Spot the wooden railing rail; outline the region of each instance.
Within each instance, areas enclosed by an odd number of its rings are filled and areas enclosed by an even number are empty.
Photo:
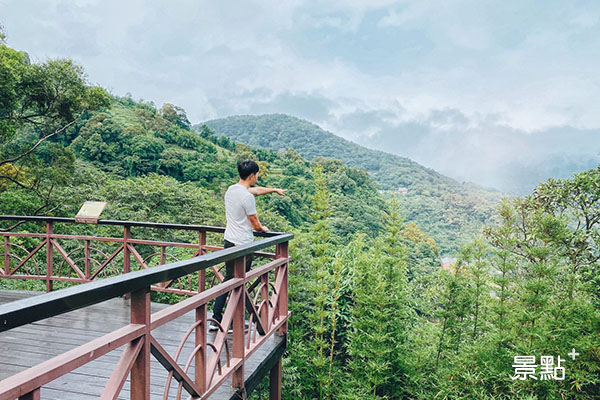
[[[283,233],[267,235],[262,240],[201,255],[190,259],[131,272],[17,301],[0,306],[0,332],[128,294],[131,296],[131,324],[10,377],[0,382],[0,399],[39,399],[40,388],[53,380],[122,346],[126,346],[102,394],[101,399],[116,399],[126,381],[130,376],[130,395],[133,400],[149,399],[150,387],[150,358],[152,354],[169,373],[164,398],[168,396],[172,377],[179,383],[177,398],[181,397],[183,389],[194,398],[208,398],[229,376],[243,394],[245,362],[275,331],[284,336],[287,332],[288,309],[287,305],[288,243],[294,235]],[[153,285],[201,272],[216,265],[234,259],[235,269],[234,278],[212,287],[154,314],[150,313],[150,291]],[[153,330],[189,312],[195,312],[195,323],[183,339],[176,354],[171,356],[152,334]],[[213,342],[207,342],[207,302],[229,292],[229,300]],[[245,271],[245,257],[272,246],[277,246],[272,260],[250,271]],[[178,360],[181,349],[189,338],[194,341],[194,349],[188,360]],[[233,324],[232,348],[228,349],[227,330]],[[49,246],[47,251],[49,260],[54,250],[61,251],[58,246]],[[245,314],[249,317],[249,330],[244,334]],[[46,224],[71,221],[43,219]],[[48,229],[46,238],[52,244],[52,229]],[[271,393],[281,393],[276,383]],[[194,369],[193,377],[187,374],[192,365]],[[154,225],[147,223],[134,223],[138,226]],[[129,239],[126,235],[122,246],[126,246]],[[89,270],[87,266],[82,274],[86,277]]]
[[[140,227],[164,229],[200,231],[220,233],[224,233],[225,228],[221,227],[205,225],[181,224],[157,223],[151,222],[131,221],[109,220],[105,220],[98,220],[97,225],[127,226],[132,227]],[[77,223],[74,218],[58,217],[30,216],[0,215],[0,221],[7,221],[49,223]],[[254,236],[265,237],[270,237],[278,235],[278,232],[254,232]]]
[[[45,280],[47,292],[52,291],[56,282],[87,283],[99,277],[104,278],[137,269],[147,269],[152,263],[163,265],[170,261],[179,261],[181,257],[169,252],[169,249],[192,249],[193,253],[185,256],[189,258],[219,250],[223,247],[206,244],[207,232],[223,233],[225,228],[205,225],[188,225],[127,221],[99,220],[98,225],[121,226],[123,230],[123,237],[103,237],[87,235],[76,235],[58,234],[54,232],[55,224],[77,224],[74,218],[23,216],[0,216],[0,221],[14,221],[40,223],[45,225],[46,233],[0,232],[0,236],[4,243],[2,257],[4,262],[0,272],[0,278]],[[133,238],[131,227],[170,230],[195,231],[198,236],[198,243],[187,243]],[[178,294],[193,295],[203,290],[205,285],[205,277],[203,269],[194,281],[187,275],[187,282],[171,280],[153,285],[152,290]],[[11,240],[11,238],[41,239],[38,244],[29,249]],[[213,283],[224,279],[217,266],[213,266]],[[255,236],[265,238],[281,235],[277,232],[254,232]],[[159,248],[143,256],[141,250],[135,246],[141,246]],[[58,240],[83,243],[77,247],[68,248]],[[266,252],[255,252],[255,257],[274,258],[275,254]],[[46,249],[45,260],[39,258]],[[109,247],[99,247],[94,243],[103,244]],[[122,263],[116,263],[116,259],[122,259]],[[118,246],[111,248],[110,244]]]

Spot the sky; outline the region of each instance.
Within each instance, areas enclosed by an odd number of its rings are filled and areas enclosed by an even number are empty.
[[[328,0],[251,1],[51,0],[0,0],[0,24],[4,26],[9,46],[29,53],[33,61],[70,57],[86,69],[89,83],[101,85],[117,96],[129,93],[135,98],[153,102],[158,106],[168,102],[184,108],[192,124],[237,114],[287,113],[313,122],[325,129],[363,145],[405,156],[455,178],[502,188],[520,177],[531,176],[533,180],[598,166],[600,152],[600,1],[446,1]]]

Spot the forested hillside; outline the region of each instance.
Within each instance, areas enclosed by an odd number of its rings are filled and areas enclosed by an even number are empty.
[[[262,169],[259,184],[287,187],[287,197],[258,197],[258,205],[266,225],[275,230],[298,228],[310,220],[310,198],[314,190],[310,164],[292,151],[280,154],[273,151],[236,144],[224,138],[218,138],[205,131],[200,134],[190,130],[185,113],[178,107],[168,104],[159,109],[147,102],[136,102],[129,98],[112,98],[109,104],[95,112],[86,111],[65,133],[50,138],[38,148],[39,155],[25,157],[22,166],[11,165],[20,182],[35,182],[35,189],[24,185],[15,185],[0,193],[4,214],[34,214],[40,211],[50,211],[56,215],[74,215],[83,201],[90,199],[105,200],[109,204],[103,216],[107,218],[217,224],[224,225],[222,195],[227,186],[237,181],[237,159],[251,158],[259,161]],[[384,199],[376,192],[376,186],[365,172],[357,168],[350,168],[337,161],[323,159],[314,161],[325,169],[329,188],[336,197],[336,209],[332,212],[336,231],[341,235],[363,230],[374,237],[382,230],[381,212],[386,208]],[[29,168],[38,163],[41,170]],[[55,158],[56,164],[44,164]],[[45,168],[52,165],[51,173]]]
[[[380,189],[392,191],[400,190],[402,211],[405,218],[415,223],[436,240],[442,251],[448,254],[455,252],[484,226],[489,221],[501,197],[499,192],[488,191],[471,184],[461,184],[436,172],[408,159],[383,152],[365,148],[328,132],[309,122],[288,115],[276,114],[257,116],[236,116],[205,122],[215,133],[237,141],[276,150],[292,148],[309,160],[319,156],[343,160],[346,165],[364,168],[378,182]]]

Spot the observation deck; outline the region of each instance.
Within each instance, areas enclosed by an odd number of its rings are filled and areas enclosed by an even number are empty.
[[[288,270],[288,243],[294,236],[284,233],[254,233],[260,238],[252,243],[225,249],[209,242],[221,243],[224,228],[199,225],[182,225],[100,220],[97,225],[80,224],[69,218],[0,216],[0,221],[22,221],[21,229],[2,232],[3,246],[0,287],[7,287],[12,280],[28,281],[32,287],[46,289],[47,293],[11,290],[0,290],[0,399],[188,399],[244,399],[269,374],[270,399],[281,399],[281,358],[286,347],[288,313],[287,294]],[[208,332],[210,302],[223,293],[229,296],[221,324],[216,332]],[[234,278],[224,282],[221,270],[225,261],[234,262]],[[245,259],[252,256],[254,268],[245,272]],[[151,297],[170,301],[171,305],[151,301]]]

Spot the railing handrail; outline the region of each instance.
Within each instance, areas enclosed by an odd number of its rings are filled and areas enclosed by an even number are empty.
[[[153,284],[179,278],[188,274],[202,270],[219,263],[248,255],[264,248],[287,242],[293,238],[293,234],[268,232],[270,237],[254,242],[229,248],[189,259],[133,272],[80,285],[5,304],[0,306],[0,332],[105,301],[119,296],[149,287]],[[19,220],[57,222],[75,222],[74,218],[42,217],[0,216],[0,220]],[[140,222],[99,220],[98,223],[117,225],[156,227],[166,228],[176,226],[182,227],[190,225],[157,224]],[[223,233],[224,228],[197,226],[203,228],[214,228]]]
[[[165,223],[160,223],[133,221],[107,220],[99,219],[96,224],[99,225],[104,225],[154,228],[165,229],[188,230],[220,233],[224,233],[225,228],[216,226],[204,225],[175,224]],[[40,222],[70,223],[83,224],[74,220],[76,218],[60,217],[32,216],[0,215],[0,221],[17,221]],[[263,237],[271,237],[283,234],[282,232],[264,232],[254,231],[254,236]]]

